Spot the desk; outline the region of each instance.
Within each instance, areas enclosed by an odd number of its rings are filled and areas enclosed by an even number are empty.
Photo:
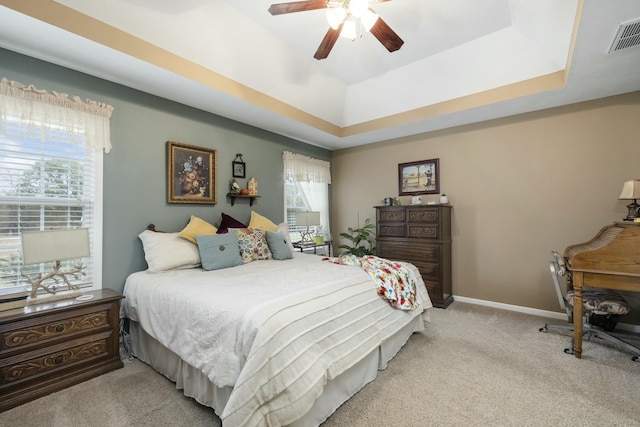
[[[326,251],[326,255],[330,257],[331,255],[331,251],[332,241],[325,241],[319,244],[314,242],[308,243],[300,243],[302,242],[293,243],[294,248],[299,249],[302,253],[303,251],[313,249],[313,254],[317,254],[317,250],[326,246],[327,247]]]
[[[584,286],[589,287],[604,288],[616,290],[640,292],[640,226],[629,223],[617,223],[602,228],[597,236],[588,242],[581,244],[569,246],[565,251],[565,257],[569,263],[569,269],[572,273],[572,278],[574,293],[574,310],[573,314],[574,334],[574,352],[576,358],[581,358],[582,352],[583,313],[582,292]]]

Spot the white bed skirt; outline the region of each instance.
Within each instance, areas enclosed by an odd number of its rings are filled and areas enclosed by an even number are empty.
[[[428,308],[422,315],[416,317],[396,334],[359,362],[339,376],[326,383],[322,394],[308,413],[291,425],[298,427],[318,426],[324,421],[342,404],[368,383],[376,378],[378,370],[385,369],[389,360],[393,358],[413,333],[424,329],[424,321],[430,317]],[[131,350],[133,355],[176,383],[176,387],[183,390],[185,396],[193,398],[201,404],[213,408],[217,415],[221,414],[229,398],[232,387],[218,388],[200,371],[183,361],[176,355],[146,333],[137,322],[130,321]]]

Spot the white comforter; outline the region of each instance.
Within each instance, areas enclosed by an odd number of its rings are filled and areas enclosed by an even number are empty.
[[[376,294],[375,285],[366,272],[357,267],[332,264],[316,256],[296,253],[293,260],[277,261],[257,261],[231,268],[206,272],[200,269],[178,270],[162,273],[137,272],[131,275],[125,285],[122,315],[140,323],[146,332],[189,364],[201,370],[218,387],[232,386],[233,390],[221,416],[225,426],[287,425],[305,414],[322,391],[324,383],[342,373],[377,347],[431,305],[425,286],[415,267],[408,265],[415,274],[422,306],[412,311],[396,310]]]

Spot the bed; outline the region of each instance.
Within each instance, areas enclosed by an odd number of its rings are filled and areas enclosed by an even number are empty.
[[[128,325],[128,339],[131,353],[174,382],[183,393],[204,405],[212,407],[225,426],[315,426],[320,424],[342,404],[376,376],[414,333],[424,329],[431,304],[426,288],[416,268],[412,264],[399,263],[413,279],[417,298],[416,307],[411,310],[393,308],[390,301],[380,296],[370,273],[357,266],[338,264],[319,256],[291,251],[291,256],[284,259],[264,259],[211,270],[189,264],[156,272],[149,270],[133,273],[126,280],[121,316]],[[149,256],[150,245],[145,244],[145,258]]]

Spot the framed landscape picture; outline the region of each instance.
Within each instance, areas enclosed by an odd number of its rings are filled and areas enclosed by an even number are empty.
[[[398,164],[399,186],[399,195],[439,194],[439,159],[432,159]]]
[[[172,141],[167,141],[167,191],[168,203],[217,204],[217,163],[216,150],[188,145]]]

